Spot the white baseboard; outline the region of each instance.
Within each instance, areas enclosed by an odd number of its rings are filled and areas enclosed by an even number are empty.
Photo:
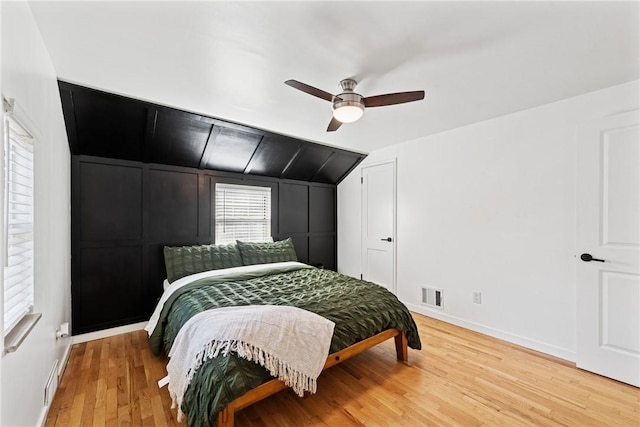
[[[518,345],[575,363],[576,357],[575,352],[573,351],[521,336],[456,317],[446,314],[441,311],[432,310],[428,308],[417,305],[403,302],[409,309],[418,313],[477,332],[496,338]]]
[[[36,426],[41,427],[45,427],[47,417],[49,408],[49,406],[43,406],[43,408],[36,424]]]
[[[73,340],[69,339],[68,344],[62,357],[58,368],[58,382],[60,382],[68,361],[69,359],[70,353],[72,346],[72,341]]]
[[[143,329],[147,324],[147,322],[140,322],[138,323],[132,324],[103,330],[84,334],[77,335],[72,337],[73,344],[76,344],[95,340],[109,337],[130,332],[137,331]]]

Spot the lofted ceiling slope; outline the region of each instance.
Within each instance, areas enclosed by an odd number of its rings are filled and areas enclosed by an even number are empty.
[[[153,1],[81,2],[37,1],[29,2],[60,79],[103,90],[328,145],[364,152],[637,79],[639,75],[639,3],[602,1],[394,2],[317,2]],[[283,85],[284,80],[295,79],[335,94],[340,80],[349,77],[359,82],[356,91],[366,97],[391,92],[426,90],[425,101],[366,110],[363,118],[330,134],[325,131],[331,115],[331,104]]]
[[[365,155],[273,133],[200,115],[59,81],[59,86],[70,149],[73,155],[85,155],[125,160],[164,164],[330,184],[337,184],[364,159]]]

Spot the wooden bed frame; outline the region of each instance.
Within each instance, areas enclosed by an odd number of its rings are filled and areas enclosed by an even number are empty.
[[[408,362],[408,345],[406,333],[397,329],[389,329],[350,346],[340,351],[330,354],[327,358],[323,370],[327,369],[387,340],[393,337],[395,338],[396,353],[398,361]],[[218,427],[234,427],[234,413],[263,399],[288,388],[286,384],[280,380],[274,378],[249,391],[243,395],[229,403],[222,411],[218,413]]]

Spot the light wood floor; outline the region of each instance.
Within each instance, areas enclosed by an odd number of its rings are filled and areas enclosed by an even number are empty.
[[[410,350],[408,365],[396,362],[394,342],[391,340],[324,372],[319,379],[318,393],[301,399],[290,391],[284,391],[238,413],[235,426],[424,426],[428,425],[489,426],[563,425],[580,426],[640,426],[640,390],[636,388],[577,369],[570,363],[426,317],[414,314],[423,342],[423,351]],[[47,426],[92,426],[112,425],[153,426],[176,425],[176,411],[169,408],[171,404],[166,387],[159,391],[156,381],[165,375],[166,358],[154,358],[150,353],[144,331],[140,331],[73,346],[70,359],[47,419]]]

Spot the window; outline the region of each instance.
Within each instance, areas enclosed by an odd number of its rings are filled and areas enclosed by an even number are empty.
[[[34,149],[33,138],[20,124],[10,117],[5,116],[4,153],[4,189],[5,193],[4,220],[6,255],[4,266],[4,337],[33,309],[34,300],[33,260],[34,248],[33,243]]]
[[[235,242],[236,240],[249,241],[264,241],[269,239],[271,235],[271,188],[217,183],[215,187],[215,244],[221,244]]]

